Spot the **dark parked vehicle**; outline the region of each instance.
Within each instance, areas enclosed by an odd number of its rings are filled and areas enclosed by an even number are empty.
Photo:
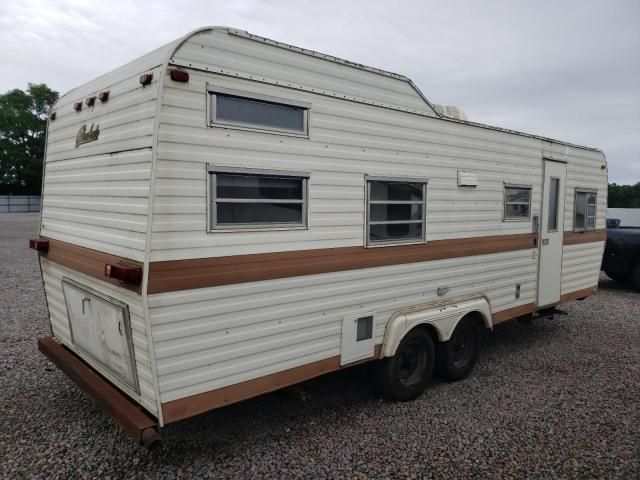
[[[620,220],[614,219],[607,219],[607,239],[601,269],[612,279],[619,282],[630,283],[638,290],[640,290],[640,227],[620,227]]]

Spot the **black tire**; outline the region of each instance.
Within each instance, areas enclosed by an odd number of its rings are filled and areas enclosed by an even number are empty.
[[[435,362],[435,346],[428,332],[420,328],[416,328],[408,333],[400,343],[394,356],[380,360],[374,365],[375,385],[377,390],[389,399],[400,401],[409,401],[422,393],[428,384],[432,376]]]
[[[480,326],[477,319],[468,315],[460,321],[456,327],[449,341],[438,343],[436,357],[436,373],[441,377],[450,381],[456,381],[465,378],[472,370],[479,356],[481,336]]]
[[[608,277],[617,282],[621,283],[625,283],[628,281],[629,277],[629,273],[627,272],[613,272],[605,271],[605,273]]]

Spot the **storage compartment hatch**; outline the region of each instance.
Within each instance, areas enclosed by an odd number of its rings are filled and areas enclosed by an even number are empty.
[[[72,343],[82,352],[89,356],[117,378],[138,392],[138,384],[134,360],[129,311],[128,306],[121,302],[65,277],[62,283],[70,325]]]

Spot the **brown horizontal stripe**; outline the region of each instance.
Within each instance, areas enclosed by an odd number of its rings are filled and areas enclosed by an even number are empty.
[[[576,244],[597,242],[606,240],[606,229],[599,229],[601,230],[596,230],[581,232],[564,232],[563,239],[563,245],[572,245]]]
[[[163,419],[165,423],[170,423],[197,415],[204,412],[231,404],[302,382],[330,372],[379,358],[381,350],[381,345],[376,345],[372,359],[352,363],[344,366],[340,366],[340,356],[333,357],[237,384],[187,397],[162,404]]]
[[[258,254],[155,262],[150,263],[148,294],[157,293],[307,275],[444,259],[504,252],[534,248],[535,234],[505,235],[431,241],[425,244],[392,246],[375,248],[347,247]]]
[[[563,303],[572,300],[585,298],[592,295],[595,295],[597,291],[597,286],[592,287],[568,293],[561,295],[560,303]]]
[[[492,321],[494,325],[525,315],[533,313],[535,309],[535,305],[531,303],[504,310],[492,314]]]
[[[49,248],[47,252],[40,252],[40,254],[49,260],[103,281],[140,293],[142,287],[129,285],[116,279],[110,278],[105,276],[105,264],[115,265],[125,263],[142,268],[142,264],[125,258],[120,257],[53,239],[47,238],[49,242]]]
[[[392,246],[375,248],[346,247],[206,258],[150,262],[148,294],[158,293],[231,284],[358,269],[512,251],[534,248],[535,234],[517,234],[431,241],[425,244]],[[48,252],[40,252],[49,260],[118,286],[140,293],[140,287],[126,284],[116,279],[105,277],[104,270],[106,264],[114,265],[123,263],[142,268],[142,263],[53,239],[47,239],[50,243]],[[564,245],[603,241],[606,237],[606,229],[587,232],[564,232]]]

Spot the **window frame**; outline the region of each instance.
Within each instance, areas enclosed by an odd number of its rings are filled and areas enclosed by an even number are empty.
[[[364,230],[365,236],[365,247],[372,248],[399,245],[421,244],[426,243],[426,218],[427,214],[426,209],[426,202],[428,179],[424,178],[408,177],[365,175],[365,226]],[[387,224],[396,223],[400,224],[411,223],[422,224],[422,234],[420,239],[410,239],[402,240],[396,239],[376,241],[371,241],[370,236],[370,227],[372,223],[370,219],[371,211],[370,206],[372,201],[370,197],[371,191],[371,182],[406,183],[417,183],[422,184],[422,202],[402,201],[393,202],[373,201],[378,204],[387,204],[391,203],[404,204],[421,204],[422,217],[420,221],[411,220],[403,221],[376,221],[372,224]]]
[[[286,230],[308,230],[309,205],[308,184],[310,176],[309,172],[302,172],[267,169],[236,167],[226,167],[207,164],[207,232],[269,231]],[[301,200],[274,201],[270,199],[234,199],[238,203],[291,203],[302,204],[302,217],[300,223],[267,223],[221,224],[217,222],[217,205],[218,201],[217,194],[217,174],[243,175],[259,177],[294,178],[302,180],[302,196]]]
[[[264,133],[292,136],[303,138],[309,138],[309,123],[311,104],[294,100],[238,90],[207,84],[207,125],[210,127],[217,127]],[[254,124],[217,119],[217,109],[216,107],[217,95],[231,96],[259,102],[269,103],[298,108],[303,109],[303,131]]]
[[[576,187],[574,191],[573,220],[573,232],[583,232],[592,231],[596,230],[597,212],[598,191],[595,189],[580,187]],[[585,197],[584,227],[582,228],[577,227],[576,223],[577,217],[577,199],[579,194],[583,194],[587,195],[590,194],[594,195],[595,199],[595,211],[593,216],[588,216],[588,207],[589,205]],[[593,228],[588,226],[588,217],[593,217],[594,221],[593,224]]]
[[[531,206],[532,202],[533,186],[529,184],[519,184],[503,182],[503,222],[519,222],[530,221],[531,217]],[[511,216],[507,216],[507,204],[519,205],[523,205],[525,202],[507,202],[506,192],[507,188],[512,188],[525,189],[529,191],[528,211],[528,215],[526,217],[522,216],[515,217]]]

